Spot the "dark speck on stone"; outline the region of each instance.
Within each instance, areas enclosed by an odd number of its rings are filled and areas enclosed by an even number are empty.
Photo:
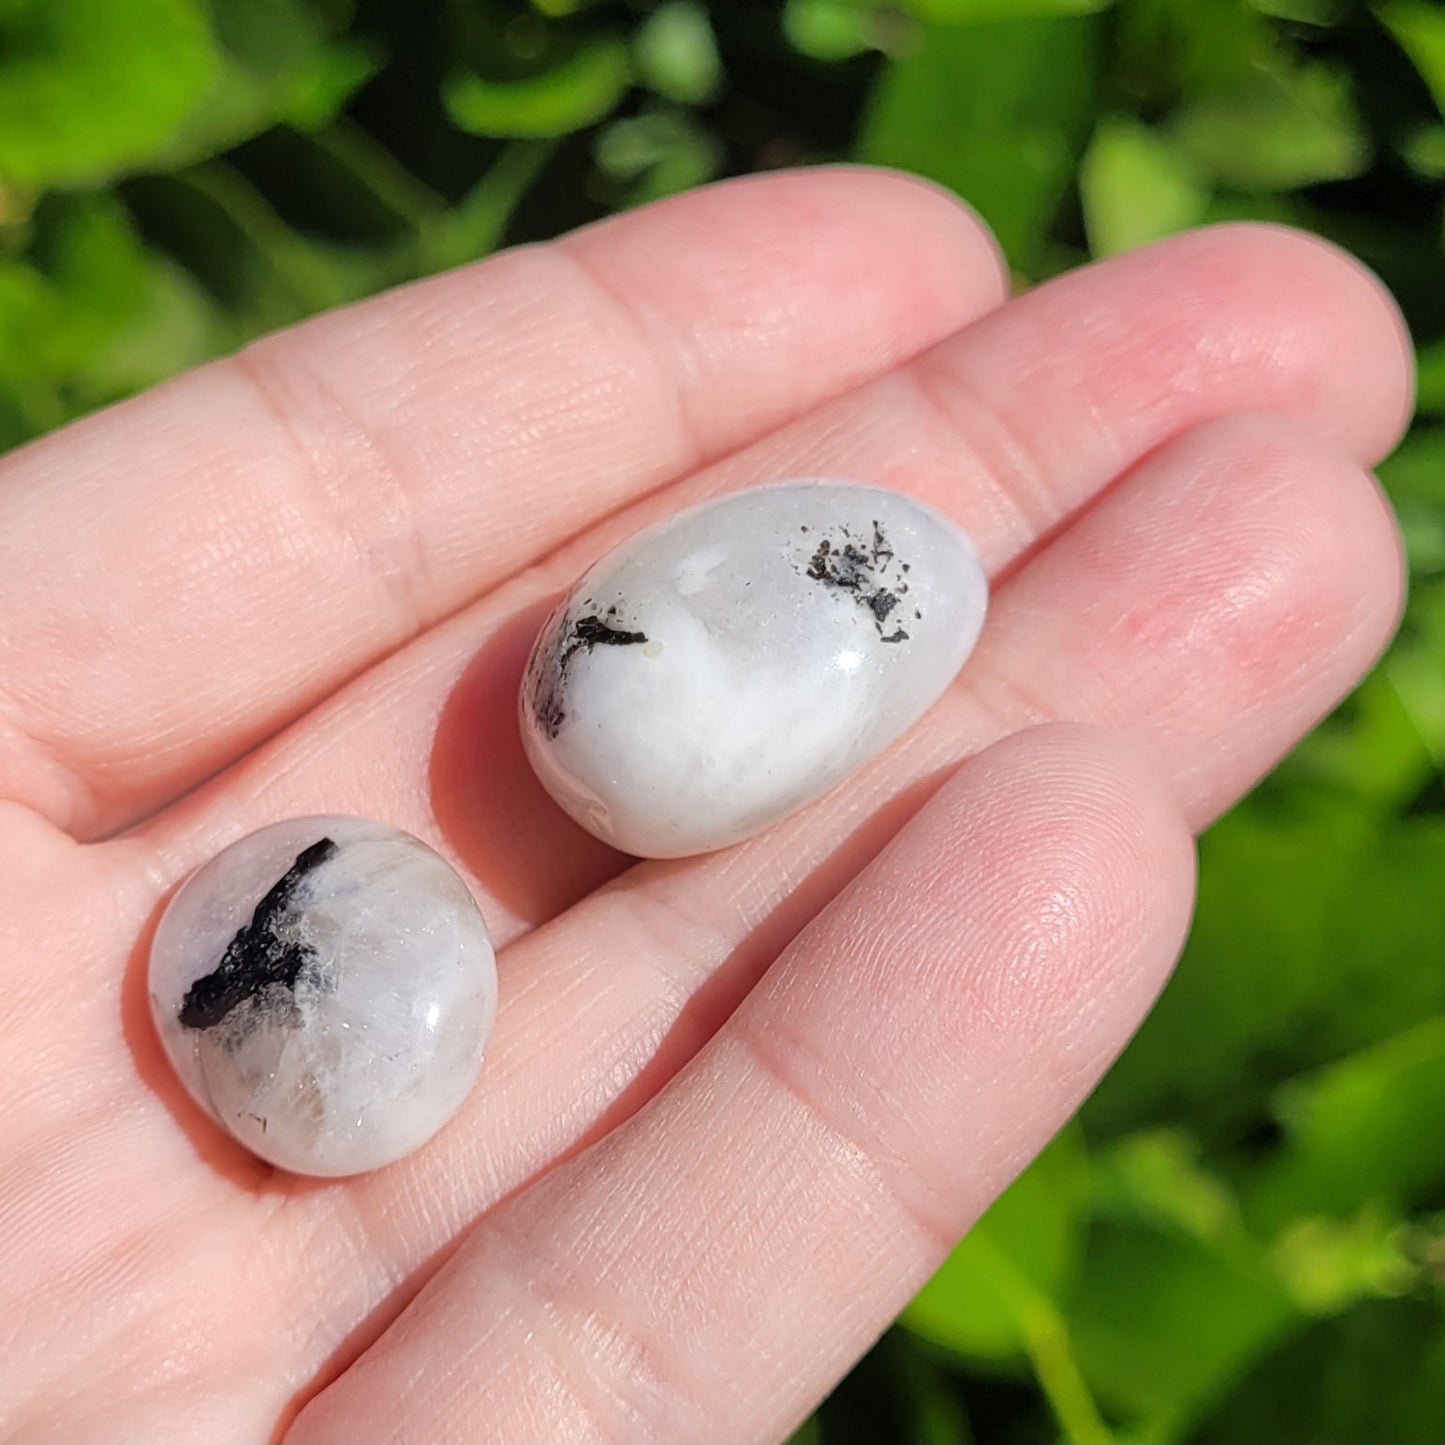
[[[832,588],[850,593],[861,607],[867,610],[878,629],[880,640],[892,643],[908,640],[909,634],[900,627],[885,636],[882,627],[910,587],[899,575],[910,570],[907,563],[899,563],[897,572],[891,571],[898,559],[879,522],[873,521],[871,539],[859,540],[846,526],[838,529],[834,536],[821,538],[808,561],[804,575]]]

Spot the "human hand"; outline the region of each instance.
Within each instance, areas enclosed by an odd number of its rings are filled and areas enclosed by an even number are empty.
[[[1401,571],[1390,516],[1363,470],[1397,440],[1409,405],[1409,349],[1375,282],[1320,242],[1265,228],[1197,232],[1069,276],[1008,303],[998,259],[975,219],[928,187],[879,173],[819,170],[716,187],[327,316],[45,439],[0,464],[0,1074],[0,1422],[17,1439],[747,1439],[785,1435],[898,1311],[960,1233],[1074,1109],[1145,1012],[1183,937],[1192,885],[1189,836],[1255,781],[1360,676],[1394,626]],[[976,537],[997,589],[984,641],[955,686],[908,736],[831,797],[753,841],[714,856],[630,865],[569,823],[524,767],[513,706],[525,651],[549,603],[597,553],[648,521],[718,490],[809,473],[895,485],[952,514]],[[146,1009],[143,957],[169,889],[229,840],[280,816],[349,811],[388,820],[433,841],[466,871],[501,950],[502,1010],[479,1085],[460,1117],[414,1157],[364,1178],[314,1182],[277,1173],[239,1149],[189,1103],[163,1061]]]

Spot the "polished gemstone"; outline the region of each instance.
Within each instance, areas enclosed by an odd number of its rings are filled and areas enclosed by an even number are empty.
[[[149,984],[157,1030],[176,1069],[194,1099],[240,1142],[270,1163],[303,1175],[345,1175],[370,1170],[400,1158],[426,1141],[455,1113],[476,1079],[496,1008],[497,983],[493,950],[484,921],[465,883],[443,858],[411,835],[379,822],[328,815],[290,820],[261,829],[228,847],[181,886],[159,923],[151,948]]]
[[[946,688],[969,654],[983,624],[989,589],[975,548],[960,527],[929,507],[893,491],[843,483],[803,480],[754,489],[684,511],[622,543],[587,572],[544,624],[528,663],[521,694],[521,725],[528,758],[552,797],[584,827],[625,852],[665,858],[705,852],[749,837],[825,793],[913,724]]]

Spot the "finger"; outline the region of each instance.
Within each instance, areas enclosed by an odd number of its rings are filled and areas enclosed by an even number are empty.
[[[0,477],[0,791],[87,837],[121,826],[212,772],[373,660],[613,509],[906,358],[999,301],[1005,284],[993,244],[974,216],[933,188],[898,175],[840,168],[749,180],[697,192],[592,228],[554,246],[524,249],[317,319],[58,434],[8,459]]]
[[[359,681],[299,727],[160,821],[146,836],[177,873],[194,866],[238,832],[279,816],[339,809],[378,814],[436,841],[476,876],[490,924],[503,941],[553,914],[619,869],[619,857],[583,834],[548,801],[525,764],[513,719],[517,681],[541,612],[601,549],[661,515],[720,491],[783,475],[856,475],[910,492],[956,517],[974,535],[992,572],[1005,570],[1146,453],[1218,411],[1260,406],[1296,415],[1358,457],[1378,451],[1398,429],[1409,369],[1395,319],[1374,282],[1336,251],[1289,233],[1249,226],[1197,233],[1070,276],[1010,303],[917,360],[633,508]],[[1344,347],[1357,348],[1369,363],[1340,364]]]
[[[1169,444],[1011,578],[999,592],[981,652],[916,729],[839,793],[747,844],[703,859],[643,864],[502,954],[503,1005],[481,1085],[456,1121],[425,1152],[320,1204],[341,1238],[365,1237],[374,1256],[365,1268],[350,1248],[330,1258],[313,1246],[318,1226],[306,1221],[306,1266],[293,1262],[300,1292],[333,1299],[341,1324],[384,1313],[396,1280],[407,1276],[487,1208],[639,1107],[709,1038],[752,987],[763,970],[963,758],[1013,731],[1050,718],[1104,723],[1125,732],[1160,765],[1191,825],[1201,827],[1283,753],[1359,677],[1392,629],[1399,595],[1399,562],[1391,520],[1374,486],[1356,465],[1277,418],[1222,418]]]
[[[379,1342],[302,1413],[288,1439],[696,1440],[782,1438],[871,1343],[996,1193],[1066,1120],[1145,1013],[1182,941],[1192,894],[1192,847],[1172,793],[1139,773],[1134,749],[1082,729],[1051,729],[1014,738],[967,766],[790,948],[708,1049],[636,1119],[487,1219]]]

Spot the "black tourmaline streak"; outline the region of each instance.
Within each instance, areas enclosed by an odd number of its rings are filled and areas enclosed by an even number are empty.
[[[281,937],[277,927],[290,908],[300,881],[339,851],[336,842],[324,837],[300,853],[292,866],[258,903],[248,924],[239,930],[228,946],[216,969],[195,981],[187,992],[179,1014],[179,1022],[188,1029],[206,1029],[220,1023],[236,1006],[274,984],[292,988],[303,967],[316,956],[310,945]]]
[[[564,621],[562,630],[565,640],[555,655],[555,663],[541,664],[532,680],[534,714],[549,738],[556,736],[566,715],[562,699],[569,667],[576,655],[599,645],[622,646],[642,644],[649,640],[644,632],[621,629],[596,615],[587,615],[570,622]],[[618,608],[608,608],[608,616],[615,615]]]
[[[629,645],[647,642],[647,636],[639,631],[628,631],[614,626],[595,616],[587,616],[576,620],[563,662],[580,648],[598,645]]]

